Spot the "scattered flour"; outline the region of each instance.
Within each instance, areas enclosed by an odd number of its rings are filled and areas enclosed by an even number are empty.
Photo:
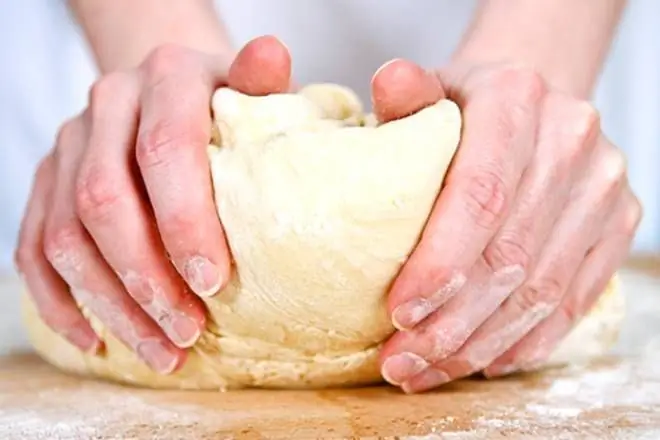
[[[476,439],[540,439],[549,438],[562,440],[589,439],[619,439],[660,440],[660,302],[657,298],[657,285],[640,276],[625,273],[624,286],[633,284],[639,288],[631,292],[629,316],[616,352],[625,355],[640,355],[639,359],[613,363],[593,370],[578,366],[541,376],[532,388],[521,385],[517,394],[479,394],[470,417],[456,418],[446,414],[439,414],[436,420],[417,426],[426,435],[400,436],[401,440]],[[223,427],[248,419],[251,411],[248,405],[219,413],[203,407],[172,403],[171,399],[157,399],[153,394],[129,388],[107,387],[100,383],[90,382],[75,388],[59,388],[35,378],[22,383],[28,390],[41,390],[21,400],[10,386],[4,393],[0,388],[0,439],[68,440],[97,439],[195,439],[194,428]],[[2,325],[9,321],[0,319],[0,350],[3,346],[1,336],[17,332]],[[277,408],[274,404],[264,418],[278,420]],[[220,432],[214,439],[241,438]],[[99,436],[99,432],[118,432],[116,436]],[[56,399],[57,408],[50,404]]]
[[[110,391],[104,391],[92,385],[89,389],[83,388],[70,393],[64,393],[55,387],[38,393],[38,402],[44,401],[42,408],[31,399],[31,409],[0,410],[0,438],[4,439],[67,440],[95,438],[99,431],[106,431],[114,425],[121,424],[124,432],[131,427],[126,423],[131,423],[137,427],[148,426],[158,427],[164,425],[183,427],[190,426],[200,423],[209,416],[197,407],[177,406],[170,403],[162,406],[145,400],[131,390],[114,389]],[[52,402],[55,396],[60,401],[56,408],[45,402]],[[3,401],[3,395],[0,393],[0,405],[6,408]]]
[[[440,437],[428,437],[433,438],[467,439],[478,438],[556,438],[571,440],[584,438],[660,439],[660,353],[647,353],[635,361],[620,362],[593,370],[580,366],[569,367],[555,378],[541,379],[544,385],[532,390],[526,389],[520,391],[522,405],[493,405],[486,401],[479,409],[482,414],[473,421],[470,429],[442,433]],[[645,430],[634,432],[634,426],[646,426]],[[564,433],[560,436],[546,436],[559,431]],[[652,434],[648,432],[649,426],[656,427]]]

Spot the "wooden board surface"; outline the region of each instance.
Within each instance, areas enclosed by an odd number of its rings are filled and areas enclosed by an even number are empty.
[[[623,273],[623,280],[629,304],[629,315],[615,356],[601,359],[590,364],[494,381],[478,380],[463,381],[423,395],[407,396],[390,387],[320,391],[292,391],[174,392],[137,389],[63,375],[30,353],[17,353],[0,357],[0,439],[253,439],[378,438],[425,439],[536,438],[581,439],[660,439],[660,282],[645,270],[635,269]]]
[[[657,360],[650,357],[634,359],[604,359],[588,367],[578,367],[497,381],[474,380],[461,382],[432,393],[407,397],[391,387],[322,391],[274,391],[254,390],[222,393],[153,391],[129,388],[66,376],[56,372],[33,356],[13,356],[0,363],[0,439],[207,439],[224,438],[247,439],[383,438],[466,438],[590,438],[597,439],[620,438],[660,439],[660,373]]]

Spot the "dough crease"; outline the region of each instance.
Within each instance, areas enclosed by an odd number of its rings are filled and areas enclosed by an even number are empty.
[[[167,376],[153,372],[107,331],[89,310],[82,309],[106,345],[104,356],[84,355],[45,325],[26,291],[23,297],[23,317],[32,345],[43,358],[64,371],[152,388],[219,389],[250,387],[275,388],[316,388],[364,385],[382,382],[376,361],[380,345],[394,332],[385,307],[387,289],[419,239],[460,141],[462,119],[457,104],[445,99],[408,117],[380,125],[372,115],[364,115],[361,103],[351,90],[332,84],[314,84],[294,93],[253,98],[227,88],[217,89],[212,99],[214,130],[208,153],[217,211],[225,230],[235,265],[230,283],[216,296],[206,300],[211,322],[179,371]],[[622,299],[615,277],[598,304],[556,351],[551,363],[573,362],[588,352],[589,357],[604,353],[615,341],[623,313]]]

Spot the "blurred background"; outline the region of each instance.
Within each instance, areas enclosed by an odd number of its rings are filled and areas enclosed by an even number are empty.
[[[475,1],[420,1],[415,4],[424,14],[406,14],[411,9],[407,2],[366,0],[360,1],[305,2],[282,0],[277,2],[218,0],[216,4],[237,47],[255,36],[268,33],[277,35],[290,46],[294,62],[294,75],[301,84],[318,81],[333,81],[351,86],[368,102],[369,78],[382,63],[394,57],[406,57],[426,66],[439,66],[445,61],[458,41],[471,16]],[[0,271],[12,268],[12,253],[20,220],[37,162],[51,146],[58,127],[64,120],[80,111],[86,102],[88,88],[97,75],[83,39],[68,13],[65,1],[37,0],[0,0],[0,135],[2,140],[0,172]],[[656,0],[631,0],[595,94],[594,101],[602,116],[602,126],[612,141],[626,152],[629,162],[631,184],[645,206],[645,215],[634,244],[634,252],[660,252],[660,64],[660,2]]]
[[[442,65],[458,41],[470,18],[475,1],[421,1],[414,4],[425,13],[411,15],[408,2],[366,0],[360,1],[305,2],[282,0],[277,2],[218,0],[216,4],[237,47],[255,36],[268,33],[275,34],[288,44],[293,55],[295,77],[301,84],[317,81],[333,81],[351,86],[368,102],[369,78],[382,63],[394,57],[406,57],[426,66]],[[67,10],[65,1],[37,0],[0,0],[0,135],[2,140],[0,172],[0,271],[12,268],[12,249],[36,164],[50,147],[59,124],[85,107],[88,87],[97,76],[85,44]],[[634,244],[634,252],[660,252],[660,64],[660,2],[656,0],[631,0],[594,97],[595,104],[602,113],[602,124],[606,133],[628,156],[632,186],[644,204],[645,215]],[[429,51],[429,46],[440,39],[442,44]],[[386,3],[388,8],[377,7]]]

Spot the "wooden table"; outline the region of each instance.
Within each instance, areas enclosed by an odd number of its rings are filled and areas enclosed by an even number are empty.
[[[423,395],[407,396],[388,386],[351,390],[307,391],[275,391],[253,390],[222,393],[156,391],[130,388],[91,380],[84,380],[59,373],[30,353],[17,353],[0,357],[0,439],[313,439],[317,438],[482,439],[552,438],[563,439],[660,439],[660,259],[633,258],[622,273],[623,286],[628,297],[629,313],[621,338],[612,356],[585,365],[494,381],[466,380]]]
[[[625,267],[639,272],[647,274],[650,276],[660,279],[660,255],[645,254],[647,255],[635,255],[628,259]]]

